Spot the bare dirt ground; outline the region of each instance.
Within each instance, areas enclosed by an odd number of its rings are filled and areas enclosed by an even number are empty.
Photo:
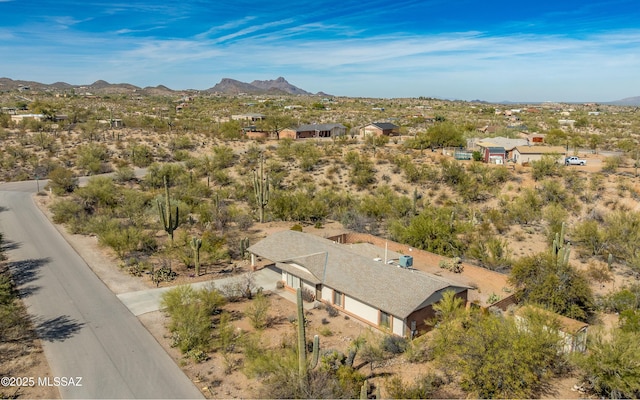
[[[39,378],[52,378],[52,374],[47,360],[42,348],[41,340],[37,339],[34,332],[29,338],[21,340],[18,342],[6,342],[0,343],[0,350],[2,362],[2,376],[17,378],[27,382],[19,387],[0,387],[0,398],[54,399],[61,398],[57,388],[53,386],[42,386],[37,384]],[[28,378],[33,378],[33,381],[29,381]]]

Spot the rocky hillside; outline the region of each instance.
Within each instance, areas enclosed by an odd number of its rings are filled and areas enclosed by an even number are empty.
[[[291,84],[284,77],[280,77],[274,80],[268,80],[264,81],[256,80],[250,83],[243,82],[228,78],[223,79],[213,87],[206,91],[228,94],[237,94],[241,93],[256,94],[265,94],[269,93],[278,94],[303,95],[310,95],[312,94]]]

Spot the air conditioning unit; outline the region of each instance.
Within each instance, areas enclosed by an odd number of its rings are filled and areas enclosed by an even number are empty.
[[[408,268],[412,267],[413,263],[413,258],[412,256],[402,255],[399,259],[399,265],[404,268]]]

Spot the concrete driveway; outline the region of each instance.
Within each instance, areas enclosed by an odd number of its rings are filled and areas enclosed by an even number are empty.
[[[162,294],[176,287],[174,286],[124,293],[117,296],[133,315],[138,316],[150,312],[159,310],[162,296]],[[281,274],[267,267],[252,273],[255,280],[256,287],[261,287],[265,290],[275,291],[275,283],[281,279]],[[193,288],[198,289],[213,285],[218,288],[230,283],[238,281],[242,279],[243,275],[215,280],[206,281],[190,284]]]

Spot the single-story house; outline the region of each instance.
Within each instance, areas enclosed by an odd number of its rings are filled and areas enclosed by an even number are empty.
[[[301,288],[313,291],[316,300],[332,306],[344,313],[378,329],[400,336],[412,336],[430,327],[424,322],[436,316],[432,306],[442,299],[444,291],[453,291],[466,302],[469,287],[435,275],[412,269],[406,255],[400,257],[399,262],[382,260],[381,256],[374,254],[366,255],[366,249],[354,250],[353,245],[345,245],[310,234],[288,230],[272,234],[248,248],[254,265],[256,257],[273,261],[273,267],[280,271],[286,289],[293,290]]]
[[[263,120],[267,117],[265,115],[258,113],[248,113],[246,114],[235,114],[231,116],[232,121],[233,120],[246,121],[250,121],[254,122],[256,121]]]
[[[365,126],[361,129],[364,136],[368,135],[381,136],[383,135],[388,136],[398,136],[400,133],[400,127],[392,123],[386,122],[377,122]]]
[[[511,152],[512,160],[517,164],[528,163],[541,160],[546,155],[552,155],[557,162],[563,164],[567,152],[565,147],[561,146],[518,146]]]
[[[18,123],[22,122],[26,119],[32,119],[36,120],[41,121],[45,119],[45,115],[43,114],[15,114],[11,115],[11,121]]]
[[[301,125],[295,128],[287,128],[280,131],[279,137],[282,138],[298,139],[307,138],[334,137],[342,136],[346,134],[346,127],[341,124],[334,123],[332,124],[309,124]]]
[[[588,324],[571,318],[566,317],[538,307],[528,305],[518,308],[515,312],[515,317],[518,321],[524,319],[529,312],[539,313],[556,322],[558,327],[557,332],[561,339],[562,349],[564,353],[568,354],[576,352],[585,352],[586,350]]]

